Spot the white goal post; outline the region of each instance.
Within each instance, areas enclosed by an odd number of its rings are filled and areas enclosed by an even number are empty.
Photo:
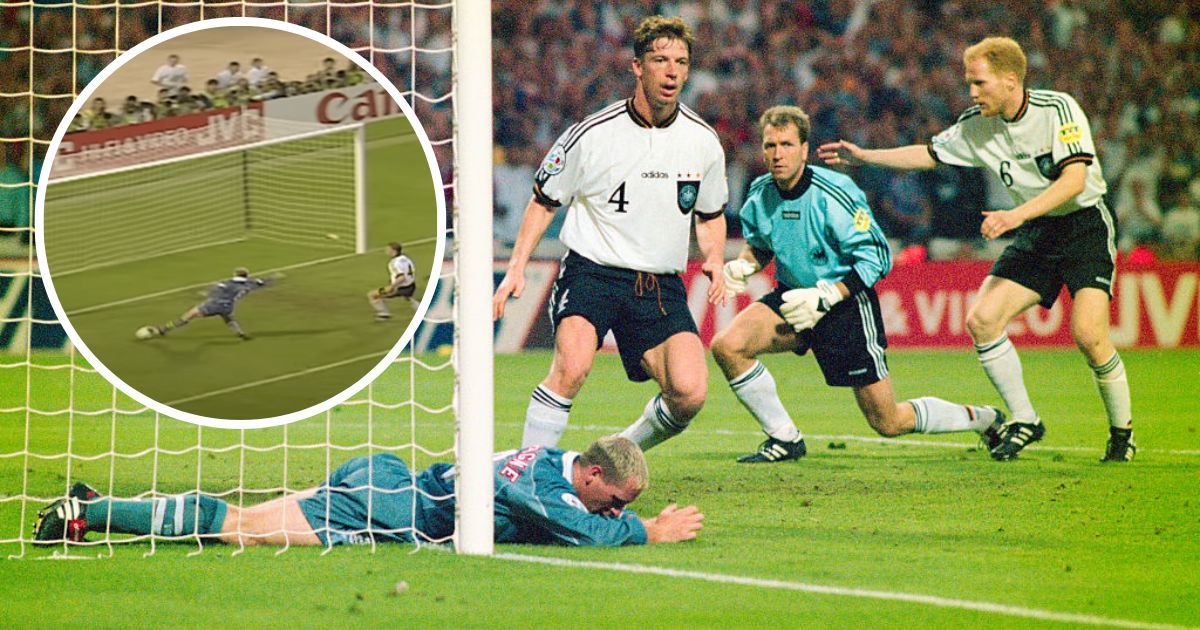
[[[456,545],[460,554],[492,554],[494,546],[494,472],[492,462],[494,448],[493,329],[490,300],[493,290],[493,230],[492,127],[491,8],[487,0],[459,0],[454,12],[455,152],[456,212],[454,230],[455,237],[456,287],[455,313],[457,342],[455,399],[456,407],[458,484]]]
[[[46,199],[46,242],[50,267],[57,276],[253,238],[361,254],[367,250],[367,221],[365,175],[365,126],[360,123],[297,133],[241,145],[142,163],[56,178],[51,170]]]

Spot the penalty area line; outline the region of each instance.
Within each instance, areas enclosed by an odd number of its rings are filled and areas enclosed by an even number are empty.
[[[359,356],[320,366],[297,371],[269,378],[237,385],[207,392],[167,402],[165,404],[173,407],[180,404],[194,401],[261,386],[338,367],[372,359],[377,359],[387,354],[388,350]]]
[[[199,288],[207,288],[220,281],[222,281],[218,279],[137,296],[77,309],[69,312],[67,316],[76,316],[103,310],[109,308],[138,302]],[[264,270],[262,274],[266,274],[297,269],[336,261],[352,257],[358,254],[350,253],[313,260],[291,265]]]
[[[109,308],[133,303],[200,288],[207,288],[222,280],[218,279],[165,290],[81,308],[68,312],[67,316],[77,316],[103,310]],[[346,253],[333,256],[267,269],[261,272],[262,275],[278,272],[289,271],[341,260],[361,255],[357,253]],[[405,245],[409,248],[436,242],[436,237],[427,237],[409,242]]]
[[[571,568],[582,568],[689,579],[716,583],[795,591],[826,595],[893,601],[1050,621],[1112,627],[1157,630],[1182,630],[1189,627],[1170,624],[1153,623],[1075,613],[1067,613],[988,602],[965,600],[918,594],[833,586],[714,573],[683,570],[652,566],[610,562],[582,561],[551,557],[520,554],[500,553],[492,557],[506,560]]]

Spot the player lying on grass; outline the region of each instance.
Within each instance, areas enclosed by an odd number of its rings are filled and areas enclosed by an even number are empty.
[[[412,260],[402,253],[402,245],[397,242],[390,242],[387,247],[389,260],[387,265],[390,279],[389,285],[370,291],[367,295],[369,301],[376,314],[376,320],[388,320],[391,316],[384,299],[403,297],[407,298],[415,310],[420,302],[414,297],[417,286],[415,278],[415,266]]]
[[[214,284],[209,290],[205,301],[186,311],[180,318],[156,327],[150,327],[154,335],[164,336],[174,329],[187,325],[190,321],[202,317],[218,316],[241,338],[248,341],[250,337],[233,317],[233,312],[237,302],[254,290],[268,286],[282,277],[282,274],[276,274],[269,277],[257,278],[251,277],[247,268],[238,266],[230,279]]]
[[[67,498],[56,501],[39,511],[33,534],[36,543],[81,542],[89,531],[177,537],[203,536],[232,544],[324,545],[403,542],[446,539],[455,528],[455,472],[453,464],[438,463],[413,476],[403,461],[389,453],[351,459],[334,471],[324,485],[241,509],[217,498],[197,493],[138,500],[104,498],[84,483],[76,483]],[[648,484],[648,471],[641,450],[627,438],[611,436],[598,439],[581,453],[536,446],[500,453],[494,458],[495,534],[496,542],[596,546],[674,542],[696,538],[704,517],[695,506],[680,508],[670,504],[654,518],[641,518],[623,507],[635,500]]]
[[[773,377],[756,357],[761,354],[791,351],[801,355],[811,349],[829,386],[852,387],[858,405],[871,427],[883,436],[891,437],[914,432],[931,433],[974,431],[981,435],[990,448],[998,444],[1005,417],[997,408],[959,405],[928,396],[896,403],[884,352],[887,344],[879,302],[873,286],[892,267],[887,239],[873,218],[863,192],[845,175],[807,164],[810,118],[797,106],[777,106],[766,111],[759,120],[764,161],[770,172],[754,180],[740,213],[746,245],[739,257],[725,264],[725,289],[729,297],[745,291],[747,278],[775,258],[778,287],[739,313],[729,327],[719,332],[712,344],[713,354],[739,400],[758,420],[767,436],[756,452],[738,458],[739,463],[760,463],[797,459],[807,454],[803,437],[779,399]]]

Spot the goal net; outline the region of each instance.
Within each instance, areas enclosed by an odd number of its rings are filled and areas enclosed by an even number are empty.
[[[320,484],[341,463],[360,454],[393,453],[418,470],[436,461],[457,461],[457,528],[449,538],[411,532],[417,544],[452,544],[462,553],[492,552],[492,411],[490,294],[492,285],[491,210],[490,19],[486,3],[422,2],[242,2],[46,3],[29,0],[5,4],[3,20],[17,36],[0,43],[0,52],[19,73],[0,78],[0,107],[5,114],[0,140],[12,163],[23,163],[26,179],[1,181],[0,192],[34,203],[37,167],[66,108],[92,77],[122,52],[157,33],[182,24],[216,17],[257,17],[286,21],[325,33],[364,56],[398,87],[428,132],[455,215],[449,221],[447,259],[437,292],[415,339],[427,340],[406,350],[380,377],[345,403],[325,413],[284,426],[252,430],[220,430],[187,424],[148,410],[107,383],[66,340],[43,290],[28,222],[0,229],[0,297],[5,307],[0,339],[8,353],[0,356],[0,552],[7,556],[153,554],[167,538],[206,553],[212,546],[199,536],[124,536],[96,530],[81,544],[63,542],[48,550],[31,545],[31,526],[38,509],[81,481],[114,498],[161,498],[199,492],[241,507],[288,496]],[[129,171],[49,184],[52,201],[93,232],[79,247],[87,257],[52,259],[55,274],[134,255],[141,221],[176,220],[194,207],[163,211],[182,196],[151,186]],[[304,186],[310,191],[315,170],[300,175],[291,167],[266,174],[274,183],[219,192],[210,184],[220,176],[175,164],[152,166],[153,180],[233,202],[242,193],[241,209],[211,220],[215,225],[186,230],[193,239],[235,238],[247,232],[266,238],[317,240],[355,228],[349,212],[332,223],[289,233],[319,206],[316,202],[279,208],[281,191]],[[351,159],[349,133],[336,133],[201,159],[215,171],[228,172],[291,161],[308,165],[311,152],[327,150],[344,162]],[[327,160],[321,160],[320,176],[333,191],[319,205],[345,205],[352,195],[349,180],[327,179]],[[454,44],[469,41],[479,54],[459,55]],[[181,242],[149,242],[156,252],[186,245]],[[341,236],[339,246],[348,247],[358,239]],[[102,201],[107,209],[99,216],[89,216]],[[282,205],[299,203],[292,194]]]
[[[166,160],[155,160],[153,154],[139,156],[143,164],[57,179],[52,169],[46,192],[44,238],[50,268],[56,276],[229,243],[258,239],[287,243],[302,257],[307,249],[315,249],[314,255],[327,255],[329,250],[363,253],[366,249],[366,219],[362,180],[363,126],[353,125]]]

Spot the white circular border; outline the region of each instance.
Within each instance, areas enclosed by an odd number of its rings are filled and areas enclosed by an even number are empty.
[[[112,384],[133,399],[160,414],[207,427],[226,429],[253,429],[283,425],[328,411],[364,388],[384,372],[411,340],[433,299],[440,276],[444,257],[446,225],[444,187],[430,141],[415,114],[398,89],[375,67],[353,50],[328,36],[300,26],[276,20],[245,17],[230,17],[204,20],[180,26],[150,37],[119,56],[99,73],[80,93],[63,118],[50,143],[39,180],[35,204],[34,231],[39,274],[60,324],[67,332],[71,340],[92,366]],[[127,62],[161,43],[183,34],[227,26],[252,26],[290,32],[320,43],[353,61],[373,78],[394,99],[410,122],[425,153],[434,188],[437,217],[436,245],[432,270],[428,286],[412,320],[397,342],[377,365],[345,390],[321,403],[288,414],[261,419],[233,420],[206,417],[175,409],[146,396],[119,378],[96,357],[72,326],[55,290],[43,243],[45,194],[54,158],[73,118],[106,79]]]

